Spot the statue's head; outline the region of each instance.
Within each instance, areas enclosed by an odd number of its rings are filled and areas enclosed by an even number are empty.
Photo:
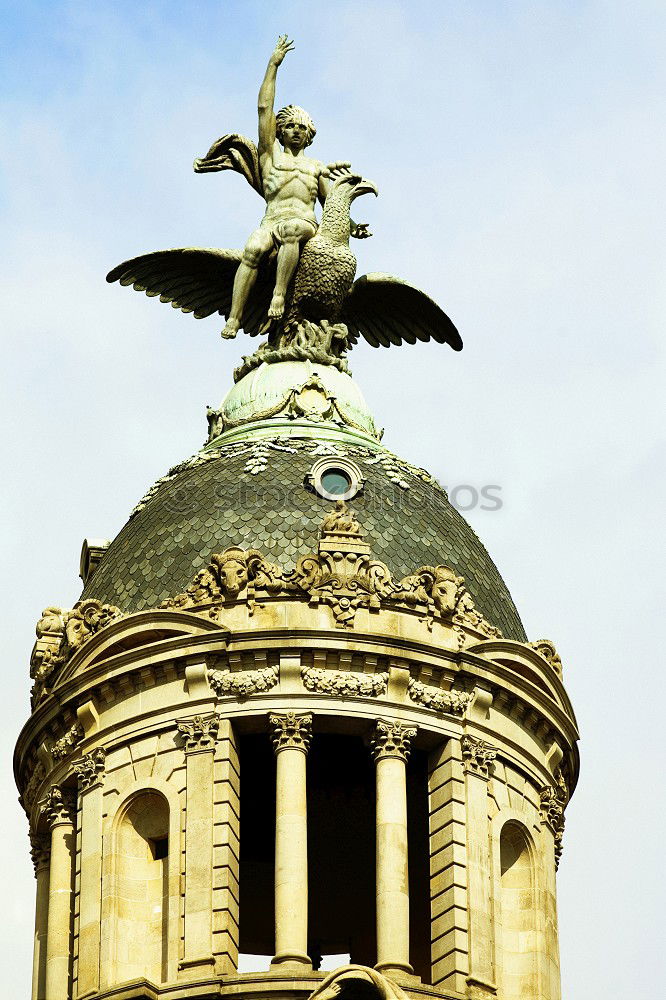
[[[305,139],[304,147],[310,146],[316,134],[316,128],[309,114],[299,106],[289,105],[279,111],[276,115],[276,135],[279,141],[284,145],[284,141],[283,136],[285,127],[291,125],[295,125],[302,129]]]

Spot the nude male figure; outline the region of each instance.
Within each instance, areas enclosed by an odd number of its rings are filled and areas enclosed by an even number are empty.
[[[329,170],[350,165],[342,162],[325,166],[321,161],[305,156],[304,151],[313,141],[316,129],[309,115],[301,108],[291,105],[274,114],[274,106],[277,69],[294,45],[285,35],[281,35],[270,58],[258,97],[259,140],[258,147],[259,163],[267,209],[260,226],[248,238],[234,281],[231,310],[221,336],[229,339],[235,337],[242,323],[243,310],[256,279],[258,266],[264,255],[277,248],[276,280],[268,314],[269,320],[279,320],[284,312],[286,291],[297,266],[302,243],[315,235],[317,228],[314,206],[317,199],[323,204],[329,187],[327,176]],[[351,224],[351,236],[365,238],[371,235],[366,224]]]

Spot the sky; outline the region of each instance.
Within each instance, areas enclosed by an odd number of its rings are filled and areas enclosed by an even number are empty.
[[[1,534],[4,572],[4,724],[0,732],[0,853],[4,860],[4,982],[7,996],[29,996],[34,893],[26,830],[11,773],[11,749],[29,710],[28,662],[40,609],[55,604],[70,608],[79,595],[78,560],[83,537],[114,537],[145,490],[173,464],[197,450],[205,436],[205,405],[220,402],[247,342],[219,340],[220,317],[199,321],[103,280],[112,265],[142,252],[178,246],[240,247],[262,213],[256,193],[236,174],[194,175],[191,162],[227,131],[256,135],[256,92],[278,33],[288,32],[297,46],[280,69],[277,101],[307,106],[319,129],[312,152],[326,162],[345,158],[379,186],[380,197],[356,203],[375,236],[357,245],[358,272],[385,271],[415,283],[438,301],[457,324],[466,345],[461,355],[435,344],[377,350],[364,343],[354,350],[350,364],[392,451],[434,473],[447,487],[499,485],[502,508],[465,512],[503,573],[531,640],[547,635],[557,643],[581,732],[581,778],[569,809],[557,889],[564,1000],[653,1000],[663,979],[663,663],[658,631],[663,607],[659,512],[664,491],[665,133],[666,9],[659,2],[451,2],[187,2],[44,2],[0,3],[0,326],[3,342]]]

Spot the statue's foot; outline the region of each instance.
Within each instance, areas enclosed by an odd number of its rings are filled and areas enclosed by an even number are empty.
[[[279,319],[283,317],[285,303],[283,294],[275,293],[274,294],[269,307],[268,314],[269,319]]]
[[[239,321],[235,319],[229,318],[224,328],[221,332],[221,337],[225,339],[233,339],[238,332],[240,325]]]

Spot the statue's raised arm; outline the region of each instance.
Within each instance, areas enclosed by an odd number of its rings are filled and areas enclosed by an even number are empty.
[[[241,250],[186,248],[141,255],[116,266],[106,279],[117,280],[202,318],[217,312],[227,318],[222,337],[233,338],[242,327],[250,336],[268,334],[267,343],[240,368],[238,376],[261,363],[308,359],[319,364],[332,364],[344,370],[346,351],[362,337],[376,347],[434,339],[458,350],[463,346],[455,326],[434,302],[409,284],[380,273],[368,274],[355,281],[356,258],[350,246],[350,235],[361,239],[370,235],[367,225],[352,222],[350,211],[355,198],[378,190],[345,160],[326,165],[305,153],[317,134],[313,120],[303,108],[291,104],[275,112],[277,69],[295,46],[286,34],[280,36],[270,56],[258,96],[258,143],[239,134],[224,134],[194,166],[197,173],[232,170],[242,174],[265,201],[265,213]],[[320,222],[314,213],[317,200],[323,204]]]
[[[263,81],[260,88],[258,99],[258,149],[260,161],[265,154],[271,155],[276,137],[276,121],[274,109],[277,70],[288,52],[294,49],[293,42],[285,35],[281,35],[269,60]]]

